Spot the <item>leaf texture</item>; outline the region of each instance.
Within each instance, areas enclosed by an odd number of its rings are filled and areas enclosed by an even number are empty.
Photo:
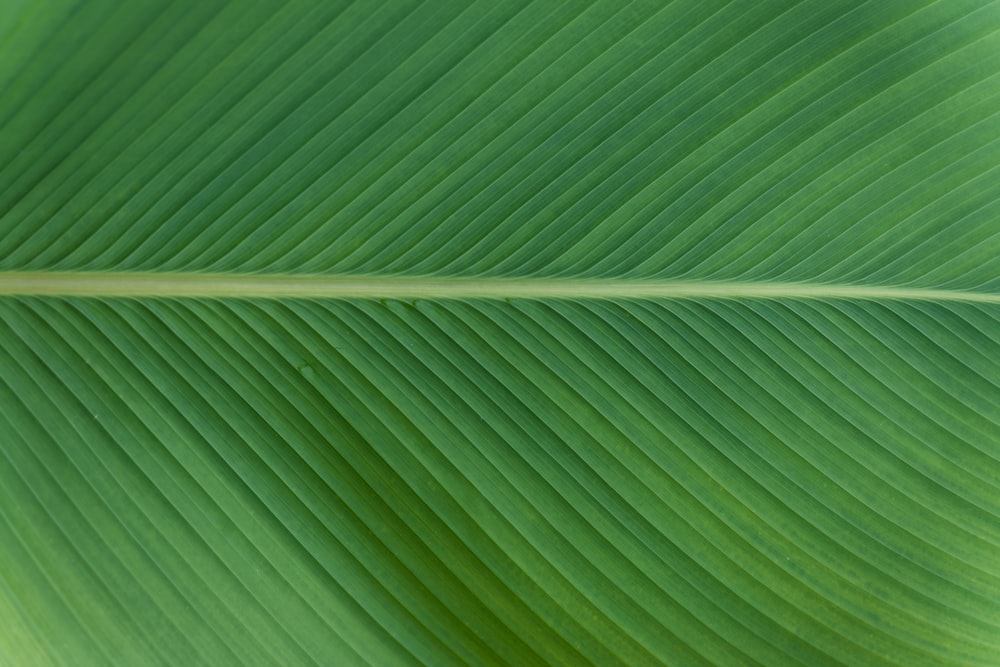
[[[982,0],[419,3],[116,2],[44,0],[0,6],[0,543],[0,662],[13,665],[1000,665],[1000,3]]]

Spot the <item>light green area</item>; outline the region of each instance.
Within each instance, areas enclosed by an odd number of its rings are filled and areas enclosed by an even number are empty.
[[[0,665],[29,665],[557,665],[1000,666],[1000,1],[898,0],[345,2],[40,0],[0,6]]]
[[[843,299],[989,303],[1000,303],[1000,294],[965,291],[883,286],[764,282],[631,280],[614,279],[426,277],[421,276],[155,273],[117,272],[0,272],[0,296],[109,297],[279,299],[285,298],[449,299]]]

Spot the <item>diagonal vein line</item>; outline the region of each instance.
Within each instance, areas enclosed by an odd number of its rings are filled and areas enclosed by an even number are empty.
[[[894,286],[820,283],[643,280],[569,278],[436,277],[426,276],[380,275],[367,276],[325,275],[110,272],[0,272],[0,296],[27,296],[163,298],[270,298],[497,299],[831,299],[1000,303],[999,293]]]

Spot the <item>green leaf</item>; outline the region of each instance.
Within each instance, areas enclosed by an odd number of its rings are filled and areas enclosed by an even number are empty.
[[[549,2],[262,2],[11,0],[0,7],[0,663],[13,665],[868,665],[1000,665],[1000,2],[978,0]]]

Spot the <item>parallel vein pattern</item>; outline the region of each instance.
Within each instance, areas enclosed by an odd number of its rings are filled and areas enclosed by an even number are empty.
[[[98,302],[41,300],[4,301],[3,419],[15,445],[5,447],[4,488],[5,573],[21,548],[34,553],[36,576],[4,576],[16,599],[45,606],[49,642],[81,641],[80,655],[176,661],[226,659],[255,664],[347,661],[453,663],[734,664],[828,664],[860,658],[866,664],[990,663],[1000,648],[998,398],[996,364],[971,355],[959,321],[997,340],[997,313],[980,306],[765,303],[754,305],[650,302],[378,303],[366,302]],[[115,634],[89,612],[96,599],[117,620]],[[72,496],[73,514],[50,494]],[[889,341],[916,328],[905,347]]]
[[[387,2],[16,0],[0,4],[0,665],[853,665],[1000,665],[1000,2],[993,0],[880,0]]]
[[[980,0],[850,2],[836,3],[773,1],[743,5],[685,2],[481,3],[463,8],[404,2],[303,8],[264,3],[81,4],[70,17],[44,22],[26,8],[2,44],[6,84],[0,124],[0,270],[132,270],[499,275],[579,275],[634,278],[854,282],[996,291],[1000,245],[997,233],[1000,114],[1000,3]]]

